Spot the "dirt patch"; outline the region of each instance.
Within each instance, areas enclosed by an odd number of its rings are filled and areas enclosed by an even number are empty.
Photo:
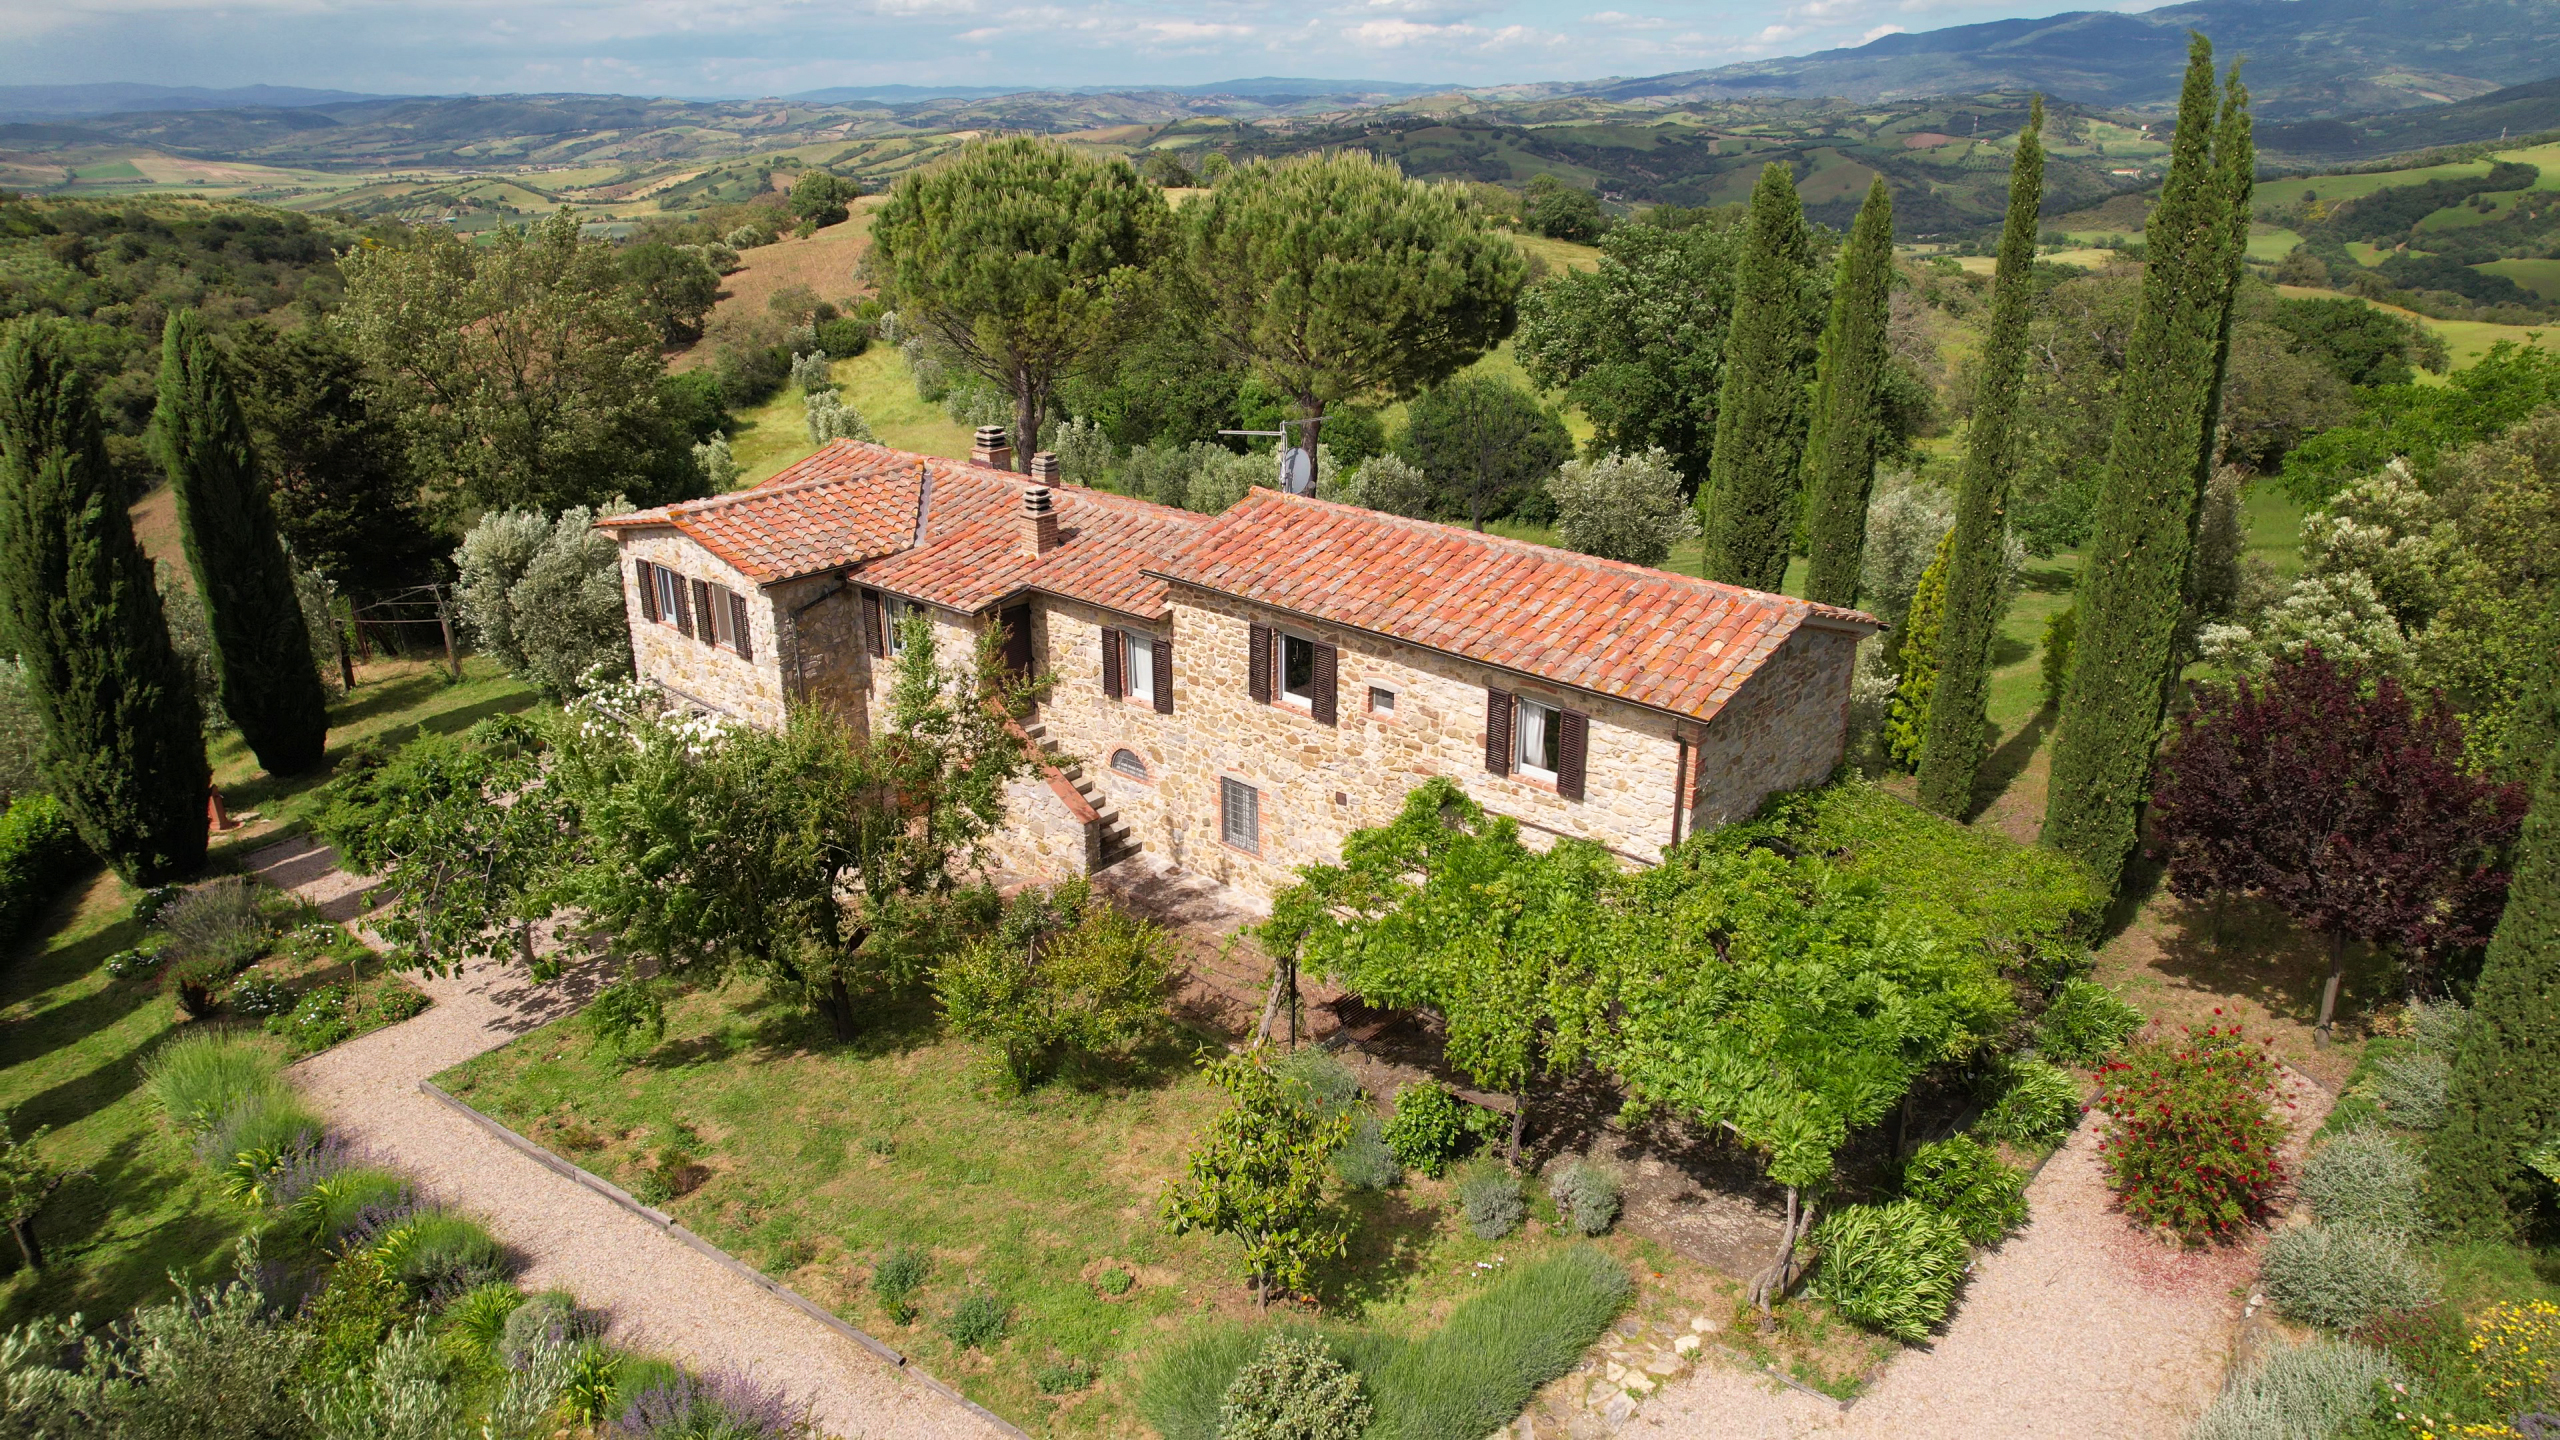
[[[867,297],[872,291],[856,281],[857,268],[870,249],[870,216],[886,198],[874,196],[856,202],[850,220],[819,230],[805,240],[787,235],[775,243],[741,252],[741,268],[722,278],[722,293],[706,324],[706,333],[715,333],[725,322],[732,325],[765,315],[771,296],[790,286],[806,286],[820,298],[844,306],[849,300]],[[669,357],[670,369],[680,371],[711,362],[713,347],[707,340]]]

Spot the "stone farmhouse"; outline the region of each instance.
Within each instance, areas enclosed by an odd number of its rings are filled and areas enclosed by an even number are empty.
[[[1262,488],[1214,517],[1057,482],[1052,456],[1017,475],[994,430],[965,464],[840,439],[753,489],[601,520],[619,540],[637,673],[680,704],[774,726],[800,705],[830,705],[863,730],[886,701],[900,617],[921,607],[945,664],[963,663],[983,627],[1004,626],[1007,663],[1054,673],[1056,685],[1027,730],[1053,758],[1044,775],[1018,785],[996,862],[1027,876],[1087,873],[1141,852],[1264,899],[1303,863],[1336,860],[1345,833],[1391,819],[1414,784],[1444,774],[1532,838],[1578,836],[1642,864],[1691,831],[1751,815],[1769,793],[1822,780],[1843,756],[1854,648],[1879,622],[1841,609]]]

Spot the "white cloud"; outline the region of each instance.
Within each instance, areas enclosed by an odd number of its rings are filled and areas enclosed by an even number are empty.
[[[1870,43],[1886,35],[1893,34],[1909,33],[1904,26],[1893,24],[1881,24],[1861,34],[1861,43]]]

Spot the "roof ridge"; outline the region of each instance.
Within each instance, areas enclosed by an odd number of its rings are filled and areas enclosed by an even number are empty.
[[[1857,613],[1777,592],[1765,591],[1574,551],[1567,548],[1452,524],[1410,517],[1318,497],[1294,494],[1256,485],[1245,498],[1319,507],[1394,526],[1441,534],[1543,563],[1572,564],[1597,571],[1625,573],[1631,577],[1671,580],[1735,596],[1754,597],[1815,611],[1842,614]]]

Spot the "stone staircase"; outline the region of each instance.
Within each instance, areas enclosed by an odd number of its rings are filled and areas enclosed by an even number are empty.
[[[1024,731],[1085,799],[1097,815],[1098,845],[1088,847],[1094,857],[1089,873],[1101,872],[1139,853],[1141,849],[1128,823],[1118,815],[1107,794],[1086,771],[1083,764],[1060,755],[1043,722],[1026,723]]]

